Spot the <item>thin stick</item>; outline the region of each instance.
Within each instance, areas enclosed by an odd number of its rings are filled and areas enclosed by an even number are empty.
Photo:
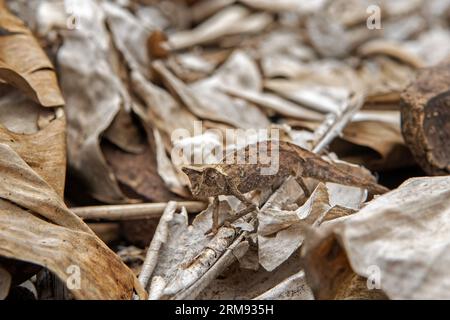
[[[362,106],[365,100],[365,95],[361,94],[355,93],[349,102],[347,107],[345,111],[338,116],[334,116],[325,120],[323,124],[315,131],[318,133],[318,137],[315,142],[312,151],[319,154],[324,151],[324,150],[336,137],[340,135],[345,127],[351,120],[356,113]]]
[[[80,207],[71,208],[71,211],[83,219],[116,221],[123,220],[150,219],[153,218],[160,218],[168,203],[145,203],[141,204],[111,205]],[[184,206],[189,213],[197,213],[207,208],[207,203],[199,201],[184,201],[180,202],[176,202],[177,210]]]
[[[159,254],[159,251],[162,245],[167,239],[169,230],[168,229],[168,224],[172,219],[174,213],[176,209],[176,202],[170,201],[167,205],[161,218],[154,235],[149,247],[147,251],[145,260],[142,266],[141,272],[139,276],[139,281],[143,288],[147,288],[148,283],[151,276],[156,266]]]
[[[215,279],[229,266],[234,262],[244,256],[247,251],[249,247],[248,242],[243,240],[247,236],[249,232],[245,231],[235,239],[231,245],[227,248],[223,254],[196,282],[186,289],[180,292],[171,298],[174,300],[186,300],[195,299],[201,291],[202,291]]]

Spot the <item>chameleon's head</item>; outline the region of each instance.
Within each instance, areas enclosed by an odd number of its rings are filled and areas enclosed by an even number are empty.
[[[219,195],[224,193],[226,186],[226,175],[218,169],[213,167],[203,166],[186,166],[181,169],[188,177],[190,181],[190,188],[191,192],[194,197],[203,198]]]

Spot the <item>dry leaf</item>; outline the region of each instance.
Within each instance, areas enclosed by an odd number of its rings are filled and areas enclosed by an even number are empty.
[[[231,6],[224,9],[195,28],[187,31],[182,31],[169,35],[168,43],[170,48],[174,50],[179,50],[196,45],[210,42],[218,39],[224,36],[228,35],[248,33],[255,33],[263,30],[272,21],[272,17],[265,13],[251,14],[246,8],[239,6]]]
[[[306,264],[306,274],[316,297],[325,298],[334,296],[341,280],[335,272],[339,262],[348,259],[351,268],[359,275],[377,282],[383,292],[391,299],[444,299],[449,297],[450,281],[447,270],[448,215],[450,208],[449,196],[450,182],[449,177],[426,177],[410,179],[397,189],[370,202],[356,214],[328,226],[320,235],[308,242],[305,252]],[[331,251],[335,252],[333,262],[325,263],[326,257]],[[317,268],[322,263],[324,267]]]
[[[328,202],[328,196],[325,185],[320,184],[308,199],[305,204],[293,212],[294,216],[289,225],[280,230],[274,235],[267,235],[262,232],[269,227],[263,225],[258,229],[259,259],[260,264],[268,271],[272,271],[288,258],[300,247],[306,235],[305,224],[312,226],[319,225],[330,208]],[[262,207],[261,212],[263,215],[266,207]],[[270,228],[273,230],[274,226]]]
[[[63,281],[69,281],[74,269],[80,270],[80,288],[72,287],[72,294],[79,299],[128,299],[132,297],[134,287],[142,297],[143,293],[130,270],[123,264],[111,250],[107,248],[77,216],[68,210],[64,203],[57,193],[20,158],[18,154],[5,144],[0,144],[1,154],[0,165],[4,174],[0,189],[1,205],[0,226],[2,230],[0,238],[0,255],[6,257],[34,263],[46,267],[52,271]],[[31,242],[34,250],[28,250]]]
[[[164,182],[160,177],[157,171],[156,154],[149,146],[145,145],[143,153],[137,154],[131,154],[123,151],[110,144],[102,144],[102,150],[108,163],[111,167],[116,178],[123,188],[122,188],[129,198],[138,198],[145,201],[158,202],[166,202],[175,196],[164,186]]]
[[[121,191],[111,169],[107,164],[101,151],[99,143],[100,136],[110,125],[121,108],[129,109],[129,97],[119,78],[115,73],[109,61],[109,56],[112,48],[109,42],[109,36],[104,23],[105,16],[101,7],[93,1],[83,0],[80,3],[80,18],[83,22],[78,29],[65,33],[64,42],[58,53],[58,62],[60,69],[61,86],[67,102],[66,107],[68,125],[67,129],[68,149],[68,158],[70,167],[86,184],[86,188],[95,198],[107,202],[125,202],[126,198]]]
[[[106,16],[106,20],[111,30],[111,33],[114,39],[114,43],[123,55],[129,67],[134,70],[138,70],[147,76],[149,75],[149,57],[145,46],[143,46],[150,34],[150,29],[145,27],[138,19],[126,10],[110,2],[102,2],[101,4]]]
[[[22,159],[30,165],[36,173],[46,180],[53,189],[61,196],[64,192],[66,161],[65,121],[65,118],[61,115],[44,129],[32,134],[20,134],[14,133],[0,126],[0,142],[8,145],[16,152],[20,155]]]
[[[30,98],[42,105],[48,107],[53,107],[62,106],[64,102],[58,86],[55,72],[51,63],[33,36],[30,30],[26,27],[22,21],[13,15],[5,8],[3,3],[0,3],[0,81],[8,83],[18,88]]]
[[[192,113],[201,118],[227,123],[239,128],[264,128],[268,126],[269,122],[263,113],[256,107],[242,100],[231,98],[220,90],[220,85],[239,86],[246,88],[258,90],[261,86],[261,80],[256,66],[252,60],[245,54],[241,52],[235,52],[216,73],[209,78],[204,79],[187,86],[178,79],[159,61],[153,63],[153,67],[163,79],[167,87],[175,94]]]

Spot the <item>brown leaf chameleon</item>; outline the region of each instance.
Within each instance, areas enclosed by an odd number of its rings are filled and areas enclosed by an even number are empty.
[[[216,233],[219,226],[218,219],[218,208],[217,204],[219,195],[233,195],[248,206],[238,213],[233,219],[225,222],[231,222],[255,210],[256,206],[243,195],[253,190],[260,190],[293,175],[308,197],[309,191],[303,181],[302,177],[313,178],[325,182],[332,182],[340,184],[365,188],[372,194],[381,194],[390,190],[368,179],[343,170],[335,165],[324,160],[316,154],[290,142],[273,140],[269,140],[248,145],[242,149],[236,150],[225,156],[220,163],[209,165],[196,165],[186,166],[181,169],[187,175],[190,181],[190,187],[193,197],[200,199],[206,199],[213,196],[216,204],[213,214],[213,221],[212,232]],[[262,174],[264,169],[268,170],[273,164],[270,160],[277,161],[277,170],[271,174]],[[257,160],[251,163],[250,159]]]

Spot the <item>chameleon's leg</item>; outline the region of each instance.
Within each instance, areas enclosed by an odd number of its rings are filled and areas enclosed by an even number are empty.
[[[254,206],[254,204],[248,199],[239,191],[237,187],[232,181],[228,180],[227,181],[229,188],[230,193],[242,202],[248,206]]]
[[[295,179],[298,184],[299,184],[303,191],[307,199],[310,196],[310,192],[303,179],[301,176],[296,176]]]
[[[238,219],[251,212],[258,208],[255,204],[254,204],[241,193],[232,181],[228,180],[227,179],[227,183],[231,194],[233,195],[246,205],[247,207],[238,212],[234,216],[229,218],[224,221],[224,225],[228,226],[232,223]],[[206,234],[212,233],[214,236],[217,232],[219,227],[220,227],[218,219],[218,204],[213,212],[213,224],[212,229],[206,232]],[[218,196],[213,199],[218,202]]]
[[[230,224],[235,221],[249,213],[257,209],[257,206],[248,199],[239,191],[237,187],[232,181],[228,180],[227,182],[229,187],[230,193],[240,200],[240,201],[246,205],[246,208],[245,208],[238,212],[234,216],[230,218],[225,220],[225,224]]]
[[[237,213],[232,217],[229,218],[224,221],[224,225],[229,225],[237,220],[251,212],[252,212],[256,209],[257,209],[256,205],[252,204],[253,205],[248,206]]]
[[[213,202],[214,210],[213,208],[212,219],[212,227],[211,232],[214,234],[216,234],[218,230],[219,226],[219,200],[218,196],[215,196]]]

